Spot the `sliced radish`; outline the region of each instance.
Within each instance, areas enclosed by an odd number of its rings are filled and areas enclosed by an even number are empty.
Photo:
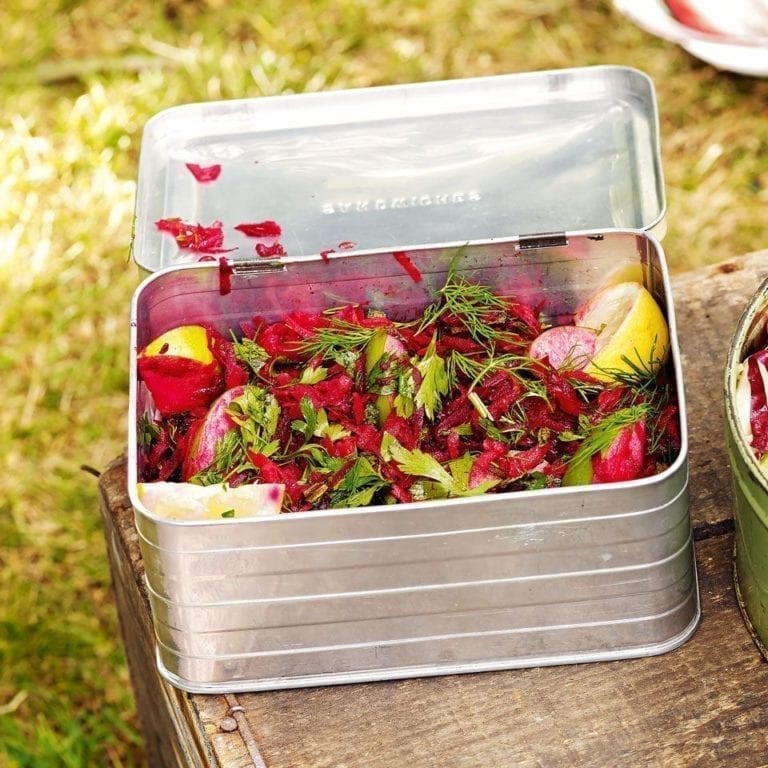
[[[213,402],[191,440],[189,448],[182,467],[182,477],[185,481],[207,468],[214,460],[218,443],[228,432],[236,427],[235,423],[227,413],[227,409],[230,403],[245,392],[245,386],[237,386],[226,391]]]
[[[531,357],[542,360],[548,360],[551,366],[557,369],[564,367],[583,369],[594,355],[597,335],[595,331],[589,328],[568,325],[552,327],[543,332],[532,342],[529,352]]]

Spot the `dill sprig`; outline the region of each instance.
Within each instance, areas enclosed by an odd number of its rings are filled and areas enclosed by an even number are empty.
[[[365,348],[378,329],[374,327],[364,327],[348,322],[333,318],[330,325],[317,328],[312,336],[298,344],[299,351],[313,355],[318,355],[324,359],[336,359],[346,353],[359,351]]]
[[[532,358],[508,353],[495,356],[491,354],[481,359],[476,359],[469,355],[453,350],[448,358],[447,364],[452,378],[456,376],[455,370],[459,372],[470,381],[470,391],[488,375],[498,370],[506,371],[526,387],[536,387],[538,381],[530,376],[530,371],[536,362]]]
[[[504,296],[496,293],[488,286],[471,282],[457,274],[455,269],[451,268],[442,287],[436,293],[436,300],[425,309],[419,328],[420,332],[446,314],[450,314],[460,320],[473,340],[487,346],[493,346],[497,341],[505,339],[518,340],[515,335],[506,331],[500,331],[497,325],[507,317],[508,301]]]

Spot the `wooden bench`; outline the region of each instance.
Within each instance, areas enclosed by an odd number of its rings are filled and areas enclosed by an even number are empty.
[[[194,695],[177,691],[156,673],[153,634],[136,531],[127,492],[125,457],[118,458],[101,474],[102,514],[122,634],[151,765],[292,768],[396,767],[419,768],[593,767],[716,766],[755,768],[768,765],[768,669],[739,612],[732,580],[733,526],[730,479],[723,430],[723,371],[728,346],[740,314],[768,270],[767,251],[676,276],[673,285],[688,409],[691,504],[702,605],[702,622],[689,642],[666,655],[630,660],[238,695]]]

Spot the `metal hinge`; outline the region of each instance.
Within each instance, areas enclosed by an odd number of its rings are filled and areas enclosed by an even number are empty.
[[[284,271],[286,268],[286,264],[279,260],[262,260],[255,261],[233,261],[228,265],[234,275],[249,275]]]
[[[568,244],[567,238],[564,232],[562,233],[554,233],[536,234],[520,236],[518,242],[520,250],[529,250],[543,248],[564,246]]]

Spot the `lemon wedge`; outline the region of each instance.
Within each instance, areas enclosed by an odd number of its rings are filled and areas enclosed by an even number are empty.
[[[214,360],[208,345],[208,335],[206,329],[199,325],[184,325],[169,330],[154,339],[144,349],[141,355],[148,356],[164,355],[187,358],[198,361],[206,366]]]
[[[574,318],[575,325],[594,330],[596,334],[594,354],[584,371],[601,380],[610,381],[622,374],[631,374],[639,370],[650,373],[656,373],[665,361],[669,351],[669,330],[663,312],[649,291],[638,282],[630,281],[609,286],[599,291],[577,312]]]
[[[270,483],[245,485],[233,487],[222,484],[203,486],[190,483],[164,482],[137,483],[138,498],[149,511],[157,516],[171,519],[192,520],[238,518],[275,515],[280,513],[285,489],[283,485]]]

